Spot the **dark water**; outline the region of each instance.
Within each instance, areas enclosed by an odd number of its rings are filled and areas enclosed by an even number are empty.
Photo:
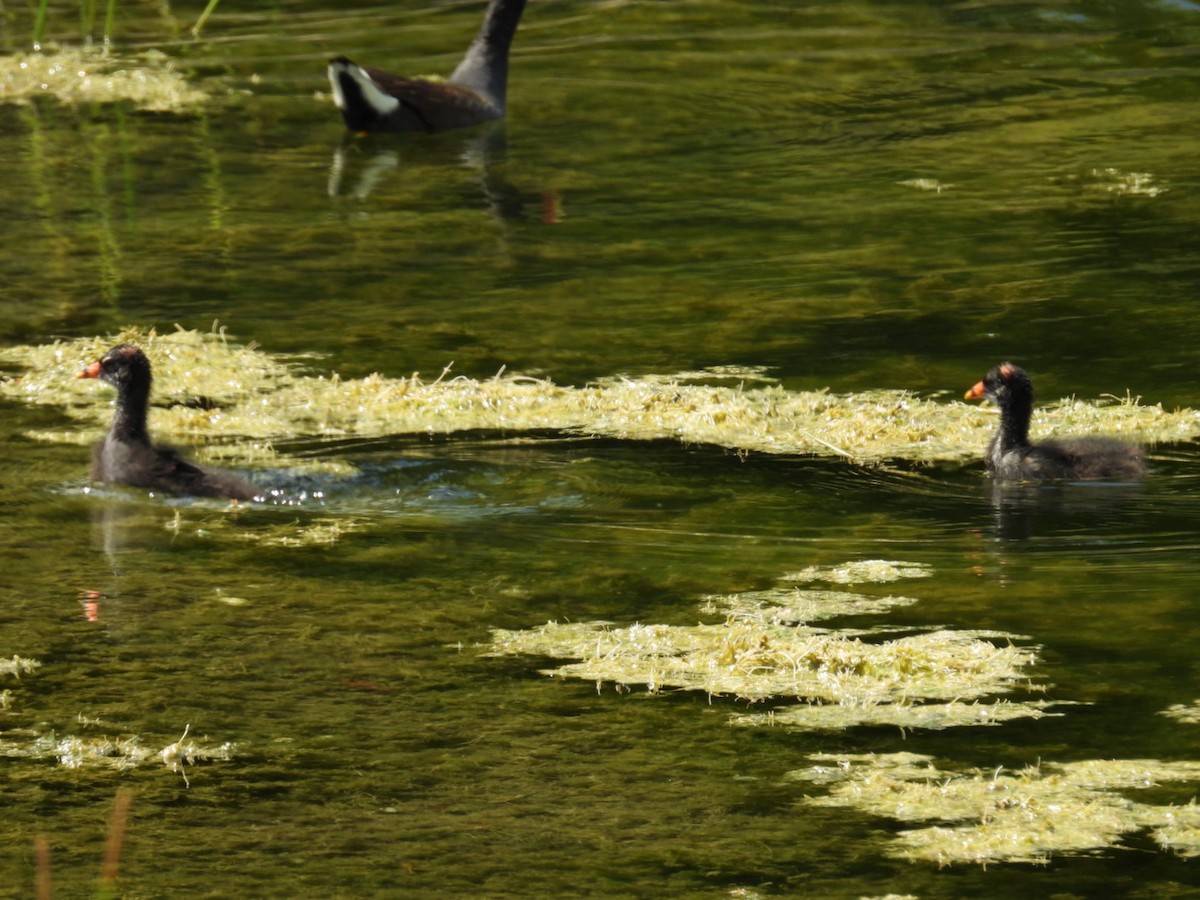
[[[12,688],[0,735],[136,735],[156,749],[189,734],[207,746],[236,743],[232,759],[186,767],[189,783],[154,760],[126,772],[15,757],[4,761],[3,891],[30,894],[34,835],[47,835],[63,896],[87,896],[102,856],[106,819],[119,786],[135,791],[120,881],[129,896],[723,896],[740,889],[804,896],[1189,896],[1200,890],[1200,869],[1135,832],[1118,848],[1038,866],[913,864],[886,854],[896,821],[801,803],[811,787],[784,779],[814,752],[925,752],[952,770],[1109,758],[1200,759],[1200,732],[1157,713],[1200,696],[1195,447],[1154,447],[1155,473],[1142,485],[990,492],[979,465],[867,471],[833,461],[749,458],[706,448],[516,436],[310,444],[310,453],[351,464],[359,474],[295,481],[290,508],[165,502],[118,490],[85,491],[83,447],[30,440],[27,431],[67,427],[56,411],[3,407],[0,652],[43,662]],[[207,329],[215,319],[269,352],[313,354],[314,371],[491,375],[503,366],[572,385],[605,375],[667,373],[715,365],[768,365],[788,388],[909,388],[956,397],[1002,357],[1027,365],[1045,398],[1131,392],[1154,404],[1198,406],[1200,357],[1194,301],[1200,279],[1197,10],[1192,4],[585,3],[532,1],[515,46],[508,123],[503,130],[348,141],[326,96],[323,61],[335,52],[411,73],[450,71],[479,20],[478,3],[384,4],[334,11],[296,2],[260,13],[222,6],[199,43],[181,40],[200,8],[119,11],[119,44],[166,49],[215,100],[199,113],[166,117],[118,107],[0,106],[1,330],[9,345],[112,332],[126,325]],[[737,701],[545,678],[546,659],[482,657],[492,627],[526,629],[553,620],[694,624],[702,594],[767,588],[788,571],[868,557],[926,563],[934,576],[895,589],[920,601],[888,616],[897,626],[1003,630],[1043,649],[1033,675],[1074,706],[1065,716],[982,729],[816,733],[729,727]],[[0,50],[21,50],[30,24],[9,12]],[[51,15],[61,37],[77,37],[74,9]],[[1159,802],[1187,803],[1194,787],[1174,785]]]

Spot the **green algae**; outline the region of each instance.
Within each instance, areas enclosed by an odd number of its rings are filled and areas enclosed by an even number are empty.
[[[86,768],[125,771],[158,761],[171,771],[182,775],[187,783],[185,767],[201,762],[228,761],[234,758],[235,746],[228,742],[217,745],[189,739],[189,725],[178,739],[160,747],[148,744],[138,735],[106,735],[91,737],[72,735],[60,736],[52,732],[27,734],[17,731],[18,740],[6,736],[0,740],[0,756],[11,758],[57,761],[63,768],[74,769]]]
[[[813,703],[835,703],[860,712],[858,723],[870,722],[878,705],[911,703],[926,699],[975,699],[1012,690],[1029,680],[1027,669],[1037,658],[1033,649],[996,645],[970,631],[942,630],[876,642],[865,642],[856,636],[804,627],[731,620],[725,623],[685,626],[641,625],[616,628],[597,623],[551,623],[524,631],[494,630],[490,653],[579,659],[548,670],[546,674],[628,685],[643,684],[651,693],[671,689],[695,690],[753,701],[799,697]]]
[[[195,108],[207,99],[205,94],[191,85],[173,67],[171,60],[160,52],[151,51],[136,57],[111,54],[100,49],[62,47],[52,51],[0,56],[0,103],[27,103],[37,96],[50,96],[66,104],[131,102],[138,109],[155,112],[183,112]]]
[[[650,693],[686,689],[753,702],[799,699],[800,705],[776,707],[760,714],[733,714],[731,724],[825,730],[870,725],[936,729],[966,725],[990,725],[1018,718],[1042,718],[1055,702],[990,699],[1019,690],[1036,692],[1029,670],[1038,658],[1036,648],[1015,646],[1016,635],[968,630],[939,629],[887,638],[883,630],[815,627],[806,623],[839,617],[877,614],[916,602],[913,598],[873,597],[852,592],[780,588],[704,597],[700,612],[725,614],[724,623],[688,625],[636,624],[619,628],[606,623],[551,623],[525,630],[494,629],[487,655],[525,655],[574,660],[543,671],[547,675],[613,684],[621,688],[642,684]],[[821,571],[822,575],[857,572],[860,580],[926,577],[928,569],[907,563],[873,560],[866,566],[853,562]]]
[[[851,808],[905,824],[935,822],[939,824],[903,829],[887,848],[891,856],[940,864],[1003,862],[1045,864],[1055,855],[1092,854],[1117,845],[1124,836],[1147,829],[1159,845],[1186,857],[1200,853],[1200,815],[1194,806],[1161,806],[1133,801],[1124,792],[1148,789],[1169,782],[1200,781],[1200,762],[1166,762],[1149,759],[1119,760],[1087,760],[1069,763],[1045,763],[1010,773],[1001,768],[955,772],[936,768],[931,757],[907,753],[888,754],[816,754],[809,757],[815,765],[789,774],[790,779],[828,788],[826,793],[807,797],[808,805]]]
[[[39,660],[21,657],[15,654],[9,659],[0,659],[0,676],[10,676],[19,680],[22,675],[36,671],[42,664]],[[0,690],[0,712],[12,709],[16,694],[10,689]]]
[[[1185,858],[1200,856],[1200,807],[1196,807],[1194,799],[1185,806],[1173,806],[1158,811],[1158,817],[1153,824],[1152,836],[1159,845]]]
[[[732,724],[747,726],[777,726],[806,731],[838,731],[867,724],[877,726],[891,726],[907,731],[919,729],[936,730],[959,727],[998,725],[1019,719],[1039,719],[1049,716],[1062,716],[1062,712],[1050,712],[1051,707],[1063,706],[1062,702],[1040,701],[1013,702],[1002,700],[987,702],[967,702],[952,700],[947,702],[866,704],[851,700],[830,704],[807,704],[777,708],[764,713],[755,713],[733,716]]]
[[[582,387],[558,386],[547,380],[503,373],[482,380],[449,374],[450,366],[432,381],[375,374],[359,379],[307,374],[297,358],[275,356],[227,340],[223,332],[177,331],[168,335],[131,328],[117,335],[3,350],[0,361],[26,369],[21,375],[0,381],[0,395],[30,403],[59,406],[85,426],[80,432],[40,431],[29,436],[44,440],[82,442],[94,440],[106,423],[108,405],[97,400],[94,384],[76,384],[76,373],[115,342],[132,342],[144,347],[156,370],[155,403],[153,429],[168,438],[207,445],[202,456],[251,464],[277,463],[276,440],[299,437],[335,438],[484,431],[496,432],[553,431],[637,441],[668,440],[721,447],[737,452],[833,456],[864,464],[901,460],[921,463],[963,461],[981,457],[995,425],[994,413],[976,406],[921,397],[904,390],[879,390],[838,395],[827,391],[789,391],[777,385],[745,387],[743,372],[710,372],[698,384],[679,375],[605,379]],[[1046,436],[1062,432],[1106,433],[1150,443],[1187,440],[1200,436],[1200,412],[1186,408],[1170,412],[1128,396],[1089,402],[1069,398],[1036,411],[1033,429]],[[712,385],[713,380],[736,379],[735,385]]]
[[[233,537],[238,540],[269,546],[291,548],[334,545],[339,542],[343,536],[364,529],[367,523],[363,520],[322,518],[305,523],[297,521],[274,525],[258,531],[239,530]]]
[[[37,660],[21,657],[14,654],[11,658],[5,659],[0,659],[0,675],[10,675],[19,679],[22,674],[31,673],[41,666],[41,662]]]
[[[768,589],[721,595],[706,595],[700,610],[707,614],[720,613],[736,619],[763,620],[773,623],[807,623],[835,617],[856,616],[879,614],[894,608],[918,603],[915,598],[899,596],[877,597],[845,591],[803,590],[790,586],[780,586]]]
[[[1195,700],[1188,704],[1173,704],[1166,709],[1159,712],[1158,714],[1176,721],[1182,724],[1200,724],[1200,700]]]
[[[184,768],[202,761],[227,761],[233,758],[236,747],[228,741],[219,745],[189,738],[190,725],[186,726],[178,739],[160,747],[151,745],[137,735],[112,733],[113,729],[100,721],[79,716],[78,723],[84,729],[103,730],[104,734],[92,736],[70,735],[62,736],[41,726],[0,728],[0,757],[14,759],[55,760],[60,766],[70,769],[90,768],[122,771],[132,769],[157,760],[173,772],[181,774],[186,784],[188,779]],[[0,660],[0,674],[19,678],[21,674],[34,672],[43,665],[40,661],[14,655],[10,660]],[[0,712],[11,713],[14,691],[6,690],[0,703]]]
[[[841,584],[880,583],[892,582],[907,578],[924,578],[932,575],[932,568],[924,564],[908,562],[898,562],[886,560],[858,560],[835,566],[811,566],[801,571],[783,576],[784,581],[807,582],[816,581]]]

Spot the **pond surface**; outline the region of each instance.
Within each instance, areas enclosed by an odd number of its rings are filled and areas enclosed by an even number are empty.
[[[1051,896],[1194,896],[1200,864],[1132,825],[1092,849],[1050,852],[1048,864],[913,861],[896,851],[900,832],[942,821],[818,803],[829,785],[795,776],[823,754],[925,754],[943,773],[1011,772],[1098,760],[1200,761],[1200,725],[1162,713],[1200,698],[1196,447],[1156,445],[1145,483],[993,490],[980,463],[864,468],[836,460],[739,454],[706,446],[505,433],[344,440],[295,434],[295,447],[337,472],[245,471],[280,486],[288,502],[230,508],[87,484],[83,443],[39,438],[75,428],[62,409],[4,401],[0,539],[5,584],[0,653],[42,663],[19,677],[0,674],[5,809],[0,893],[30,896],[36,835],[47,837],[60,895],[91,896],[117,790],[133,791],[119,880],[127,896]],[[180,115],[145,113],[125,104],[0,104],[0,208],[9,224],[0,247],[0,324],[7,347],[116,333],[123,328],[227,328],[233,340],[301,359],[311,376],[526,373],[566,385],[725,366],[764,367],[788,390],[908,389],[952,403],[993,364],[1010,357],[1032,371],[1042,399],[1130,394],[1167,408],[1199,406],[1200,18],[1193,3],[964,4],[531,1],[514,47],[506,125],[436,136],[347,137],[327,95],[323,63],[335,54],[409,74],[450,72],[480,21],[480,3],[421,2],[338,8],[291,1],[261,14],[222,4],[199,41],[184,39],[201,6],[118,10],[117,47],[164,50],[210,102]],[[876,640],[943,629],[990,634],[1037,653],[1027,675],[1056,714],[988,727],[734,727],[731,716],[773,708],[729,696],[542,675],[563,660],[489,653],[494,629],[529,630],[551,621],[684,626],[722,621],[704,598],[770,589],[796,571],[873,558],[924,565],[928,578],[845,589],[915,599],[904,607],[822,623]],[[66,738],[138,741],[150,756],[129,769],[46,750]],[[1107,796],[1104,802],[1187,805],[1200,777]],[[32,22],[8,11],[0,52],[23,52]],[[78,42],[76,9],[54,6],[49,37]],[[196,759],[163,766],[159,750],[190,741]]]

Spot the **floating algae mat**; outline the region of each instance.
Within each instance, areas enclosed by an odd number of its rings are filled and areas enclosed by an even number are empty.
[[[1158,714],[1175,720],[1183,724],[1195,725],[1200,723],[1200,700],[1195,700],[1189,704],[1173,704],[1165,710],[1161,710]]]
[[[351,380],[305,374],[296,358],[275,357],[226,340],[223,334],[181,330],[167,335],[131,329],[117,336],[0,350],[0,362],[26,369],[22,375],[0,381],[1,395],[27,402],[63,406],[70,415],[90,426],[86,434],[42,432],[32,436],[52,440],[91,441],[107,423],[110,397],[99,397],[94,385],[75,382],[76,373],[114,344],[125,340],[143,346],[156,370],[154,410],[152,429],[164,439],[227,445],[222,455],[210,447],[207,455],[252,462],[271,455],[270,442],[295,437],[371,437],[480,431],[505,432],[550,431],[631,440],[669,440],[722,447],[741,452],[838,456],[860,463],[957,461],[980,458],[995,426],[995,413],[960,402],[939,402],[897,389],[835,395],[826,391],[793,392],[767,383],[762,374],[739,369],[636,378],[610,378],[582,387],[559,386],[544,380],[506,374],[480,380],[443,373],[432,381],[376,375]],[[1119,434],[1145,442],[1178,441],[1200,436],[1200,411],[1168,411],[1128,399],[1106,403],[1068,401],[1038,411],[1034,426],[1040,435],[1065,430]],[[752,377],[762,386],[745,387]]]
[[[1116,845],[1123,836],[1148,829],[1159,846],[1185,856],[1200,855],[1200,809],[1192,803],[1182,806],[1160,806],[1136,802],[1124,793],[1160,786],[1167,782],[1200,782],[1200,761],[1163,762],[1156,760],[1090,760],[1068,763],[1047,763],[1012,773],[1001,769],[952,772],[935,768],[931,757],[908,753],[884,754],[812,755],[813,767],[790,773],[790,779],[824,786],[828,793],[808,797],[809,805],[850,808],[908,825],[925,822],[940,823],[901,831],[888,848],[893,856],[942,864],[1011,862],[1046,863],[1054,854],[1091,854]]]
[[[156,112],[181,112],[195,107],[206,99],[206,95],[192,86],[174,69],[168,57],[160,52],[151,51],[136,57],[113,55],[94,48],[64,48],[53,51],[0,56],[0,102],[25,103],[34,97],[49,95],[67,104],[130,102],[139,109]]]
[[[887,723],[897,715],[892,706],[914,707],[927,701],[976,699],[1024,687],[1036,655],[1031,649],[995,645],[976,632],[946,630],[876,642],[863,641],[859,637],[807,627],[731,621],[723,624],[686,626],[642,625],[614,628],[595,623],[552,623],[527,631],[495,630],[490,652],[580,659],[548,670],[546,674],[627,685],[643,684],[652,692],[673,689],[697,690],[754,701],[801,698],[815,704],[838,704],[840,719],[814,723],[814,727],[847,727],[851,725]],[[927,715],[931,723],[971,724],[952,720],[953,712],[936,703]],[[784,723],[784,713],[778,711],[737,719],[748,724]],[[939,727],[922,721],[914,710],[905,724]],[[986,711],[971,717],[986,722]],[[1037,715],[1026,708],[1023,715]]]
[[[159,761],[170,770],[179,774],[189,783],[185,768],[200,762],[229,761],[234,758],[234,745],[227,742],[218,746],[199,742],[189,738],[190,725],[177,740],[158,748],[145,744],[137,735],[83,737],[74,735],[60,736],[53,733],[36,733],[19,729],[6,731],[0,741],[0,756],[15,759],[54,760],[65,768],[105,769],[123,771]]]
[[[650,691],[695,690],[753,701],[800,699],[802,703],[751,715],[734,715],[732,722],[739,725],[781,725],[810,730],[876,725],[937,729],[953,726],[995,724],[1015,718],[1036,718],[1047,715],[1048,702],[987,700],[1017,690],[1037,690],[1027,669],[1037,660],[1035,648],[1013,646],[1016,635],[944,629],[887,639],[876,633],[815,627],[807,623],[843,616],[876,614],[915,602],[912,598],[870,596],[841,591],[809,590],[783,586],[776,589],[706,597],[700,610],[726,614],[725,623],[679,626],[637,624],[619,629],[600,623],[551,623],[528,630],[494,630],[489,655],[521,654],[573,660],[544,673],[624,686],[643,685]],[[813,572],[835,579],[850,571],[873,572],[884,581],[903,571],[922,578],[929,570],[916,564],[869,561]]]
[[[816,581],[828,583],[850,584],[859,583],[883,583],[896,581],[906,578],[923,578],[932,575],[932,567],[917,563],[901,563],[884,560],[862,560],[829,567],[811,566],[801,571],[783,576],[783,581],[806,582]]]
[[[216,746],[189,738],[190,726],[186,726],[178,739],[160,748],[148,746],[134,735],[60,736],[41,727],[14,727],[11,721],[20,715],[19,690],[5,689],[0,695],[0,758],[42,760],[54,760],[66,768],[131,769],[156,760],[188,780],[184,767],[203,761],[226,761],[233,758],[234,744],[226,743]],[[41,661],[15,656],[0,661],[0,676],[11,676],[17,680],[41,667]],[[101,722],[79,717],[81,727],[108,732],[112,731]]]

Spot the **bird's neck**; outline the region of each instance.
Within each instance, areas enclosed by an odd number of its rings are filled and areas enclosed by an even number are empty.
[[[112,431],[124,439],[148,443],[147,422],[148,402],[150,390],[150,383],[143,384],[126,384],[119,390],[116,403]]]
[[[1001,415],[999,450],[1003,452],[1028,447],[1030,443],[1028,438],[1029,426],[1032,413],[1033,398],[1019,395],[1009,397],[1009,402],[1002,408]]]
[[[491,0],[480,30],[461,62],[448,79],[449,82],[473,90],[503,113],[506,102],[506,88],[509,50],[527,0]]]

